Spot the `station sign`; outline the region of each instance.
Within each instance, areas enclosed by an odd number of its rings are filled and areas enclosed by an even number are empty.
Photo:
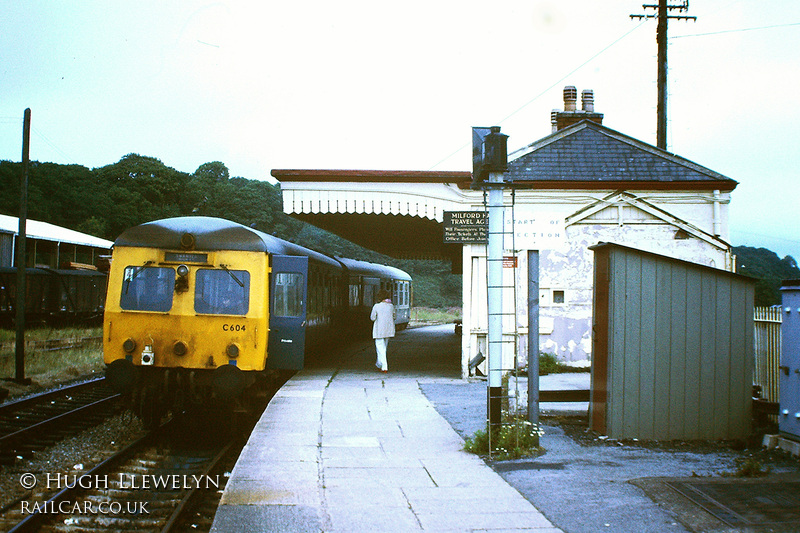
[[[488,213],[484,211],[444,211],[444,225],[443,242],[446,244],[486,244],[488,239]]]
[[[504,248],[508,250],[539,250],[552,249],[559,250],[564,248],[567,244],[564,217],[558,213],[543,211],[534,207],[517,205],[514,209],[506,208],[504,224],[505,231]]]

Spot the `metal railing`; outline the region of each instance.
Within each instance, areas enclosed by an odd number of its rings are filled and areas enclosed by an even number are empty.
[[[781,328],[782,316],[780,307],[756,307],[754,315],[755,337],[754,335],[755,346],[754,384],[761,387],[761,398],[771,402],[779,402],[779,371],[781,348]]]

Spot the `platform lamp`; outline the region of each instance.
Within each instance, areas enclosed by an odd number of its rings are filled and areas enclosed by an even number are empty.
[[[504,230],[504,215],[503,194],[504,184],[503,173],[507,171],[507,135],[500,133],[500,126],[494,126],[490,128],[473,128],[473,188],[486,191],[489,222],[487,252],[488,363],[487,414],[490,432],[501,427],[502,383],[502,327],[503,315],[502,294]]]

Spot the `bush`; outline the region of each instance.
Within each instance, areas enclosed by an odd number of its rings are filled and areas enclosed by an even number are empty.
[[[771,472],[771,467],[763,465],[760,461],[752,457],[748,458],[741,458],[736,460],[737,468],[733,476],[738,477],[745,477],[749,478],[754,477],[761,477],[769,475]]]
[[[490,457],[497,460],[516,459],[525,456],[533,455],[540,451],[539,442],[540,433],[539,429],[528,421],[518,417],[508,423],[502,424],[499,429],[495,429],[491,439],[489,427],[486,431],[477,431],[473,437],[466,439],[464,449],[469,452]]]
[[[551,353],[540,353],[539,358],[539,374],[542,375],[561,372],[561,366],[558,361],[556,355]]]

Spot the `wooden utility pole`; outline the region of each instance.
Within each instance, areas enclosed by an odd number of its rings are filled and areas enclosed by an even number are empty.
[[[15,381],[19,383],[30,383],[25,377],[25,352],[24,348],[25,336],[26,272],[26,234],[28,179],[31,112],[29,107],[24,113],[22,155],[22,168],[18,234],[16,250],[16,265],[17,269],[16,286],[16,325],[15,366]]]
[[[689,10],[689,0],[684,0],[682,4],[672,5],[668,4],[667,0],[658,0],[658,5],[644,4],[643,9],[656,9],[656,14],[630,14],[631,19],[657,18],[657,47],[658,75],[657,82],[658,92],[657,115],[657,147],[666,150],[667,146],[667,41],[668,19],[690,20],[695,21],[697,17],[685,15],[670,15],[670,10],[677,10],[682,13]]]

